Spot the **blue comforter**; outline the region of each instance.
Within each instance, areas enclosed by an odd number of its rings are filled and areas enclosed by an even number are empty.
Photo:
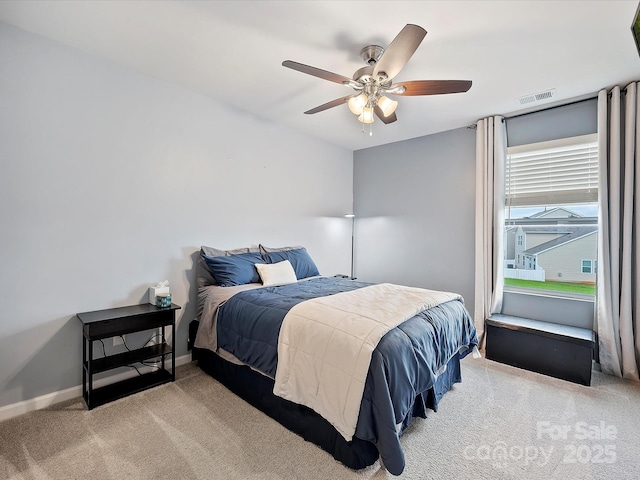
[[[450,301],[421,313],[399,325],[384,336],[373,353],[359,414],[355,436],[375,444],[385,466],[391,474],[399,475],[404,468],[404,456],[399,441],[399,435],[410,419],[416,398],[431,388],[450,359],[457,355],[461,358],[467,355],[478,342],[473,322],[461,301]],[[305,300],[361,288],[371,284],[345,279],[321,277],[283,286],[267,287],[241,292],[230,298],[219,310],[217,322],[218,346],[233,354],[240,360],[273,378],[276,372],[278,337],[282,321],[291,307]]]

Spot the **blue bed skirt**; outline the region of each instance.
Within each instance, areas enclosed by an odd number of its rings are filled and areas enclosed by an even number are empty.
[[[320,447],[348,467],[357,470],[373,464],[378,458],[378,450],[374,444],[356,437],[347,442],[330,423],[309,408],[273,395],[274,380],[255,371],[249,367],[228,362],[210,350],[193,348],[193,357],[204,371],[219,381],[231,391],[281,424],[286,428]],[[412,410],[404,420],[403,431],[414,417],[426,418],[428,408],[437,412],[438,404],[443,395],[456,383],[461,381],[459,356],[455,355],[448,363],[446,371],[439,376],[434,386],[416,397]]]

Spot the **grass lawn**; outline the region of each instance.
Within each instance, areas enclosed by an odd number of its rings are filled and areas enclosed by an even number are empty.
[[[595,295],[595,285],[589,284],[572,283],[564,282],[548,282],[516,279],[510,278],[505,278],[504,281],[506,286],[529,288],[567,292],[590,295]]]

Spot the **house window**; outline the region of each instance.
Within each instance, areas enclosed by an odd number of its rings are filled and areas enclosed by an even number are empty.
[[[583,259],[581,262],[581,269],[582,273],[587,274],[593,274],[597,273],[597,261],[595,260]]]
[[[506,290],[535,288],[537,293],[546,293],[563,296],[565,293],[595,295],[595,281],[597,240],[598,155],[597,135],[593,134],[508,148],[505,175],[505,232],[512,231],[516,226],[518,235],[505,235],[505,260],[515,262],[516,269],[504,270]]]

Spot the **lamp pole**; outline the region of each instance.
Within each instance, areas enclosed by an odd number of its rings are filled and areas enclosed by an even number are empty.
[[[347,214],[344,216],[351,219],[351,264],[350,279],[354,281],[354,242],[355,220],[355,214],[351,213],[352,214]]]

